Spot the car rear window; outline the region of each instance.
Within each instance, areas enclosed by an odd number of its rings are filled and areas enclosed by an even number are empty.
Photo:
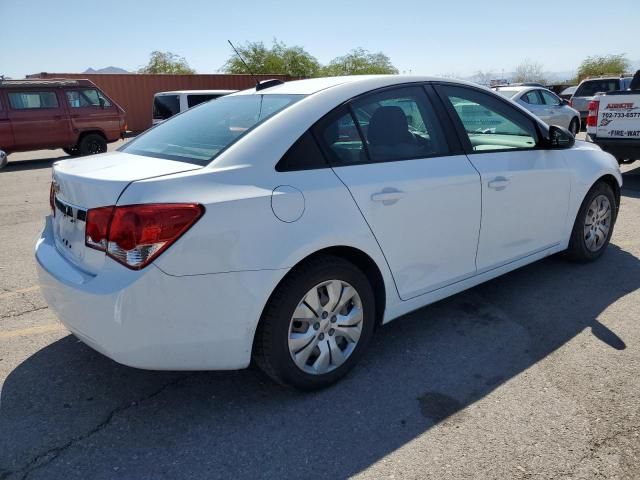
[[[619,79],[605,79],[601,80],[592,80],[583,82],[578,88],[574,96],[579,97],[589,97],[594,95],[599,92],[609,92],[617,90],[620,88],[620,83]]]
[[[178,95],[158,95],[154,97],[153,110],[153,119],[165,120],[180,112],[179,97]]]
[[[202,104],[158,125],[119,149],[124,152],[197,164],[203,166],[209,163],[224,150],[257,125],[305,96],[304,95],[252,94],[250,95],[226,96],[215,101]]]
[[[519,90],[511,89],[497,89],[496,92],[504,97],[511,99],[509,98],[511,98],[518,93]]]

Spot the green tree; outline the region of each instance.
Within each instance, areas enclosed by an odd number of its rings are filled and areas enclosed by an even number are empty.
[[[147,65],[139,69],[137,73],[158,74],[196,74],[195,70],[190,67],[189,66],[185,58],[171,52],[152,51],[149,61]]]
[[[392,63],[389,57],[381,52],[371,53],[362,48],[355,48],[345,55],[335,58],[326,66],[322,70],[322,74],[326,76],[356,75],[371,74],[397,74],[398,70]]]
[[[539,63],[533,62],[526,58],[521,64],[516,67],[513,77],[513,82],[535,82],[545,84],[546,82],[543,65]]]
[[[599,56],[590,56],[583,60],[578,69],[576,81],[577,79],[578,82],[589,76],[608,75],[615,75],[622,74],[630,68],[630,64],[625,55],[626,54],[609,54],[611,55]]]
[[[317,76],[320,70],[319,61],[300,46],[288,46],[274,39],[271,48],[266,47],[263,42],[250,42],[236,47],[253,74],[279,74],[297,77],[310,77]],[[222,69],[225,73],[242,74],[249,73],[248,69],[233,51]]]

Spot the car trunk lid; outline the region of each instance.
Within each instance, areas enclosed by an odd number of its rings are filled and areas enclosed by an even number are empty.
[[[202,168],[195,164],[135,155],[119,152],[113,152],[106,154],[57,162],[53,168],[52,199],[55,206],[55,215],[52,222],[56,247],[65,258],[86,272],[93,274],[98,273],[104,262],[104,252],[85,246],[86,212],[92,208],[115,205],[121,194],[131,182]]]

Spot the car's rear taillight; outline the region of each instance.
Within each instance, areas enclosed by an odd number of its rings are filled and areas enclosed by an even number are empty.
[[[573,102],[572,98],[568,100],[568,106],[573,107]]]
[[[105,251],[107,246],[107,237],[109,224],[111,220],[114,208],[113,206],[91,209],[87,211],[85,234],[85,243],[88,247],[103,251]]]
[[[597,120],[599,109],[599,100],[591,100],[588,105],[588,114],[586,124],[587,127],[597,127]]]
[[[87,215],[85,243],[89,247],[104,251],[113,259],[132,269],[140,269],[149,264],[190,228],[204,214],[204,207],[198,204],[142,204],[136,205],[98,208],[88,210]]]

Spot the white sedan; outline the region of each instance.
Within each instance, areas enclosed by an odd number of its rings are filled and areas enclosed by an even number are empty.
[[[377,325],[547,256],[566,250],[573,260],[585,262],[601,257],[610,239],[618,211],[622,179],[615,159],[592,144],[576,141],[563,127],[549,127],[524,109],[489,90],[464,82],[405,76],[361,76],[267,83],[193,108],[144,133],[115,152],[55,163],[50,198],[52,211],[35,249],[40,281],[45,298],[71,332],[92,347],[119,362],[140,368],[181,370],[238,369],[249,365],[252,355],[265,372],[279,382],[304,389],[322,388],[338,380],[362,358]]]

